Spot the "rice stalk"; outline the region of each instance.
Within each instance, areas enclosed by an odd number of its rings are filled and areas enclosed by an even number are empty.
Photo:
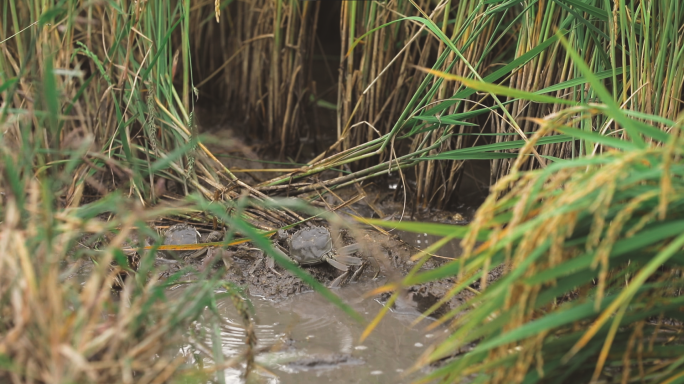
[[[480,293],[469,298],[466,304],[449,312],[438,322],[449,326],[451,336],[426,351],[414,368],[437,363],[438,368],[425,376],[421,382],[435,380],[454,381],[471,374],[483,382],[622,381],[638,380],[665,382],[678,379],[679,355],[682,349],[681,328],[682,251],[684,239],[681,235],[682,223],[681,147],[682,118],[668,127],[674,134],[660,136],[650,144],[552,164],[542,170],[521,172],[526,158],[520,155],[514,164],[512,172],[497,183],[468,228],[439,227],[440,234],[463,237],[464,254],[460,259],[433,270],[420,272],[382,289],[399,289],[448,277],[456,279],[452,295],[457,294],[475,279],[487,277],[487,266],[505,265],[507,273],[493,283],[481,285]],[[538,121],[541,125],[533,141],[554,130],[564,133],[584,131],[567,127],[581,125],[580,119],[596,119],[591,113],[579,118],[575,111],[555,114]],[[407,230],[437,233],[437,229],[418,223],[389,223],[370,219],[373,224]],[[594,134],[582,136],[606,148],[614,144],[626,146],[631,143]],[[639,132],[659,135],[659,130],[641,127]],[[460,352],[473,342],[476,346],[466,353]],[[661,193],[662,187],[669,191],[666,198]],[[520,153],[529,152],[530,142]],[[602,117],[613,117],[612,111]]]

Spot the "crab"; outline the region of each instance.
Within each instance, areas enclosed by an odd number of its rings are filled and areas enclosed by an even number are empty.
[[[310,227],[298,231],[288,238],[284,231],[279,231],[278,236],[287,238],[287,243],[289,250],[289,254],[284,251],[282,247],[276,246],[275,250],[283,256],[288,258],[298,265],[303,266],[319,264],[326,262],[344,273],[334,280],[331,286],[337,286],[348,276],[351,265],[362,266],[363,260],[357,257],[349,256],[349,254],[358,251],[360,247],[358,244],[353,244],[343,247],[336,251],[333,247],[332,237],[328,229],[324,227]]]

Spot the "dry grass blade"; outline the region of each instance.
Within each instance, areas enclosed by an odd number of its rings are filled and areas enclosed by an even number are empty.
[[[22,218],[15,199],[6,200],[4,220],[0,232],[0,274],[1,322],[0,353],[12,362],[0,374],[1,381],[32,379],[43,382],[126,382],[135,377],[137,382],[145,382],[152,378],[166,378],[188,369],[183,355],[173,356],[175,348],[183,343],[185,327],[198,313],[187,313],[172,320],[168,313],[179,313],[178,308],[190,303],[151,299],[161,293],[153,281],[143,285],[136,284],[134,279],[128,279],[119,295],[120,301],[112,301],[112,288],[118,272],[108,266],[117,256],[117,247],[125,237],[114,238],[104,251],[93,255],[97,263],[92,265],[92,273],[63,274],[63,263],[73,255],[75,241],[84,236],[82,232],[86,222],[76,214],[58,215],[51,234],[44,227],[45,207],[41,205],[41,190],[35,182],[30,184],[28,198],[31,203],[25,207],[31,216]],[[87,230],[100,235],[113,228],[116,223],[87,219]],[[123,218],[121,235],[129,234],[131,225],[137,217]],[[196,296],[193,300],[206,300],[206,294]]]

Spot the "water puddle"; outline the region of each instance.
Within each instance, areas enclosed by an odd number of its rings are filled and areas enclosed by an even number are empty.
[[[409,383],[425,373],[420,371],[407,376],[407,371],[430,344],[445,334],[444,328],[427,332],[423,329],[431,320],[424,320],[416,326],[410,327],[425,305],[424,297],[409,295],[399,300],[395,307],[364,342],[358,342],[367,324],[381,308],[380,300],[376,298],[364,298],[363,294],[381,285],[379,281],[354,284],[334,291],[366,319],[364,324],[356,322],[338,308],[315,293],[304,293],[276,302],[256,297],[251,298],[255,311],[256,334],[258,339],[257,349],[262,351],[255,359],[260,366],[250,378],[260,383]],[[245,331],[230,298],[218,303],[219,311],[226,322],[221,326],[222,349],[226,357],[234,356],[244,350]],[[225,371],[226,383],[241,383],[241,369],[230,369]],[[210,332],[208,324],[206,331]]]
[[[420,250],[424,250],[438,241],[442,239],[442,237],[425,233],[419,233],[400,231],[394,231],[391,233],[398,235],[403,242],[410,245],[415,248],[415,251]],[[461,239],[454,239],[449,242],[433,253],[435,257],[443,259],[456,259],[460,257],[463,251],[460,245]]]

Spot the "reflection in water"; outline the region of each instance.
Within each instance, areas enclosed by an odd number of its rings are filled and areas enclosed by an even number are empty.
[[[428,345],[435,341],[435,334],[441,334],[445,331],[431,331],[428,335],[423,330],[428,319],[413,328],[408,327],[416,318],[418,311],[403,311],[399,314],[389,314],[361,345],[358,341],[366,325],[382,307],[372,298],[364,299],[362,295],[381,284],[381,282],[356,284],[334,291],[344,300],[367,319],[365,324],[358,323],[316,293],[301,294],[280,302],[274,302],[259,298],[252,297],[256,315],[255,323],[258,342],[257,349],[261,351],[256,358],[256,363],[264,368],[257,368],[250,381],[262,383],[409,383],[421,373],[405,377],[404,372],[408,370]],[[227,359],[244,350],[245,332],[230,298],[218,303],[218,310],[224,321],[220,326],[222,349]],[[241,369],[228,369],[224,371],[226,383],[242,383]],[[211,324],[203,324],[206,334],[212,334]],[[212,338],[208,336],[204,345],[212,345]],[[414,300],[406,300],[407,306]],[[189,358],[190,351],[184,351]]]

